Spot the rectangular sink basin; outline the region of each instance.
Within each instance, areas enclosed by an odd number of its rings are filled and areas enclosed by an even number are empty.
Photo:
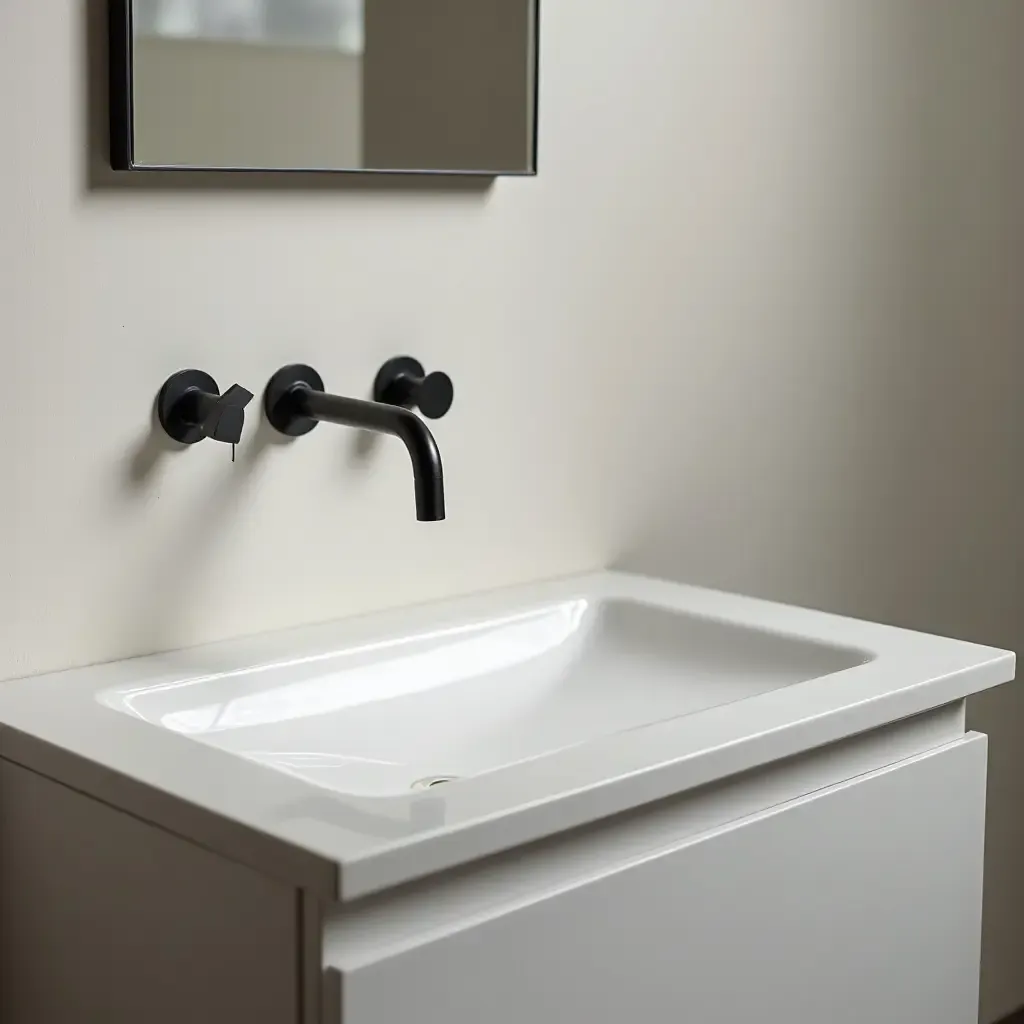
[[[395,795],[474,776],[615,734],[718,707],[847,669],[871,659],[866,652],[734,625],[623,598],[591,596],[579,595],[513,610],[463,625],[447,626],[354,644],[326,654],[155,685],[110,689],[98,695],[104,704],[157,726],[340,792],[370,796]]]
[[[196,841],[333,899],[349,900],[623,813],[944,707],[1014,677],[1013,653],[769,602],[604,571],[272,634],[5,683],[0,689],[0,757]]]

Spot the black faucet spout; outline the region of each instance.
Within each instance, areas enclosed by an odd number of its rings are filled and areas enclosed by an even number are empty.
[[[381,403],[338,396],[300,386],[295,389],[293,396],[297,412],[318,421],[325,421],[385,433],[398,437],[404,444],[410,456],[414,478],[417,519],[421,521],[439,521],[445,519],[443,472],[440,454],[435,440],[429,428],[416,414],[402,408]]]
[[[445,519],[445,503],[442,464],[438,448],[430,429],[417,415],[407,409],[383,402],[362,400],[330,394],[324,391],[322,380],[315,370],[304,365],[282,367],[271,379],[264,394],[264,408],[270,424],[281,433],[295,437],[307,433],[322,421],[393,435],[403,442],[410,456],[414,477],[417,519],[421,521],[439,521]]]

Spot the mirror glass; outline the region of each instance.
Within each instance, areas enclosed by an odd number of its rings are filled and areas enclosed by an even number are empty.
[[[535,173],[537,32],[537,0],[116,0],[111,14],[112,164],[125,169],[153,168],[376,171],[499,174]]]

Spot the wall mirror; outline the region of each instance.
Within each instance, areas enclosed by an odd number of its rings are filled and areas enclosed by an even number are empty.
[[[111,165],[119,170],[293,170],[502,175],[536,173],[538,0],[110,0]]]

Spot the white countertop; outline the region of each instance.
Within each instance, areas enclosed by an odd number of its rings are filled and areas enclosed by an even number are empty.
[[[1013,678],[1015,655],[1005,651],[702,589],[610,572],[526,586],[162,655],[9,682],[0,686],[0,755],[331,900],[352,899],[556,833],[953,702]],[[371,642],[576,597],[634,600],[689,616],[858,652],[860,663],[837,672],[562,749],[432,790],[379,797],[352,795],[324,788],[107,707],[98,696],[118,687],[172,684],[225,669],[282,664]]]

